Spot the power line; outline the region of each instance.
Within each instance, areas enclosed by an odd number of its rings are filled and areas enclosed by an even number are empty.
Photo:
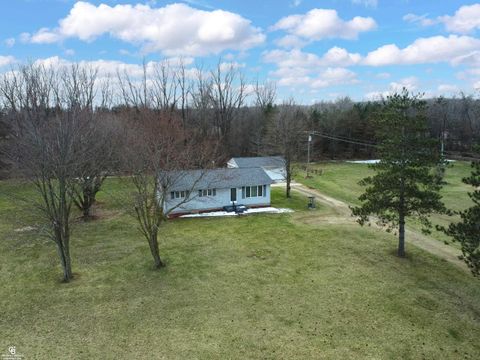
[[[327,134],[322,133],[315,131],[311,131],[313,132],[309,132],[310,134],[332,140],[349,143],[359,145],[373,147],[377,149],[378,145],[371,143],[364,142],[359,140],[347,138],[344,138]]]
[[[359,139],[354,138],[340,135],[334,135],[322,132],[316,131],[309,132],[311,133],[320,136],[328,136],[336,139],[340,141],[343,140],[358,142],[358,143],[370,145],[378,145],[374,142],[368,141],[367,140]]]

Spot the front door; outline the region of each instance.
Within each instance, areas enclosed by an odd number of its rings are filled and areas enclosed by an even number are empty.
[[[237,189],[235,188],[231,188],[231,200],[232,202],[237,200]]]

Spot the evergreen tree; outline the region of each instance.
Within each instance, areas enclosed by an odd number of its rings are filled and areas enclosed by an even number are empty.
[[[361,206],[352,208],[353,215],[358,217],[358,222],[362,225],[369,221],[370,216],[375,216],[382,225],[388,225],[388,231],[398,227],[399,242],[398,247],[398,256],[405,257],[405,225],[407,217],[416,216],[424,226],[424,231],[428,232],[431,226],[428,216],[431,212],[446,212],[439,193],[440,185],[435,179],[434,167],[441,161],[437,141],[429,136],[427,128],[426,109],[426,102],[420,99],[420,95],[411,95],[405,88],[401,93],[388,96],[382,108],[374,119],[376,136],[379,143],[378,148],[379,163],[371,165],[376,174],[363,180],[359,183],[367,187],[365,191],[359,198],[362,202]]]
[[[474,191],[468,194],[475,205],[458,213],[461,217],[461,221],[457,223],[452,223],[447,229],[443,229],[447,235],[451,236],[453,240],[460,243],[463,255],[463,259],[471,270],[474,276],[480,277],[480,161],[475,161],[471,163],[472,168],[472,172],[469,177],[462,179],[463,182],[474,187]]]

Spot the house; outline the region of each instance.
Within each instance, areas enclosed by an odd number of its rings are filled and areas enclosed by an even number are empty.
[[[263,207],[270,206],[270,186],[273,182],[262,168],[220,168],[222,169],[200,170],[171,171],[161,178],[168,179],[169,185],[165,187],[167,193],[165,197],[164,211],[171,211],[169,216],[177,216],[183,214],[221,210],[226,206],[230,206],[234,203],[238,205],[244,205],[248,207]]]
[[[279,156],[270,156],[266,157],[235,157],[230,159],[227,163],[227,168],[262,168],[267,174],[274,182],[284,182],[286,178],[285,158]]]

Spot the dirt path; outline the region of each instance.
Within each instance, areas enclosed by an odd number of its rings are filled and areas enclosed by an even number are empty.
[[[313,215],[301,219],[308,224],[317,224],[326,223],[330,224],[351,223],[355,223],[355,219],[351,216],[351,212],[347,203],[331,197],[320,192],[318,190],[309,188],[299,183],[292,183],[291,189],[307,196],[313,196],[321,203],[330,207],[334,211],[332,215],[321,217]],[[460,267],[465,270],[469,271],[464,262],[457,257],[462,253],[458,250],[437,240],[431,238],[417,231],[407,228],[406,233],[407,245],[412,244],[441,258]],[[380,229],[382,227],[375,225]]]

